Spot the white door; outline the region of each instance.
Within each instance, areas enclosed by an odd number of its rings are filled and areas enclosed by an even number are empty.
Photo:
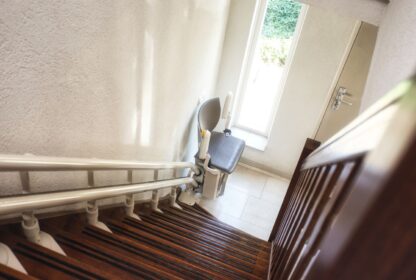
[[[360,105],[362,96],[365,86],[377,35],[378,27],[366,23],[362,23],[357,34],[336,86],[326,110],[315,138],[317,140],[323,142],[327,140],[351,121],[359,114]]]

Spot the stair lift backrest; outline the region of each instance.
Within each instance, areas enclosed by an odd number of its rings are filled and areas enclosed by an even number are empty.
[[[221,107],[220,100],[217,96],[217,98],[213,98],[206,101],[201,105],[198,114],[198,119],[199,129],[201,130],[205,130],[212,131],[217,125],[220,119],[221,113]]]

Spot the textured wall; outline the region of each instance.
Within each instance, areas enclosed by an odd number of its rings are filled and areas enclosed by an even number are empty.
[[[212,95],[228,11],[228,1],[176,0],[138,1],[134,0],[8,1],[0,1],[0,153],[8,153],[115,159],[140,160],[180,160],[188,158],[195,150],[196,132],[191,131],[194,110],[200,95]],[[86,175],[82,173],[66,173],[62,174],[31,174],[32,191],[41,191],[86,186]],[[0,175],[0,194],[20,193],[21,189],[17,174],[7,174]],[[116,172],[112,177],[107,174],[98,174],[97,181],[101,184],[125,182],[125,173]],[[152,174],[136,173],[136,179],[142,181]],[[187,146],[189,139],[193,145]]]
[[[363,99],[361,110],[363,110],[378,100],[402,80],[407,78],[416,73],[416,5],[414,0],[393,0],[387,7],[379,27],[377,39],[369,74],[366,88]]]

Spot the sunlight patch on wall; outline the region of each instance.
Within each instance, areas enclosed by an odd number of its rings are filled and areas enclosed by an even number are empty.
[[[150,142],[151,135],[151,131],[153,98],[153,89],[154,67],[154,40],[147,30],[144,37],[144,57],[142,85],[141,115],[140,140],[140,144],[143,146],[149,146]]]

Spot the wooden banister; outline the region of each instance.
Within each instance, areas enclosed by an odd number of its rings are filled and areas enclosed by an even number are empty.
[[[385,279],[392,277],[399,279],[410,279],[416,276],[416,260],[414,253],[416,246],[416,228],[414,218],[416,207],[416,79],[411,79],[400,84],[386,97],[318,148],[316,142],[308,146],[308,140],[290,184],[281,209],[269,240],[272,244],[272,253],[269,271],[269,279]]]
[[[289,203],[289,199],[293,193],[294,187],[299,178],[300,174],[300,170],[303,162],[306,158],[308,156],[320,145],[320,142],[313,139],[307,138],[303,149],[300,156],[294,172],[288,187],[285,198],[279,211],[279,214],[275,221],[274,226],[269,237],[268,241],[271,242],[274,240],[278,227],[281,222],[283,214]]]

